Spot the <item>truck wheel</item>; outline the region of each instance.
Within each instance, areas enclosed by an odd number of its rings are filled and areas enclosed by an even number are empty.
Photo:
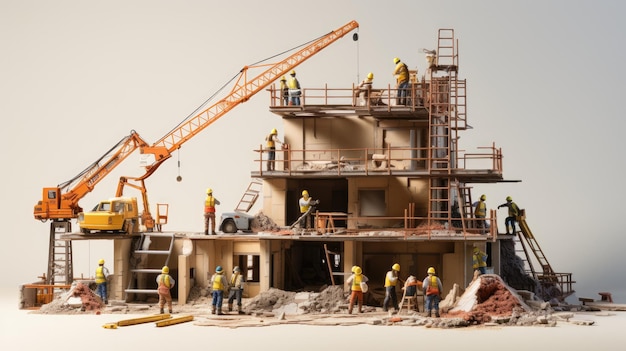
[[[226,233],[235,233],[237,232],[237,228],[235,222],[231,219],[226,219],[222,225],[222,231]]]
[[[84,234],[90,234],[90,230],[85,228],[81,228],[81,232]]]

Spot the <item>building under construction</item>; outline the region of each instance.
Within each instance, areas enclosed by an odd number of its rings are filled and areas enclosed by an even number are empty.
[[[400,276],[425,276],[428,267],[434,267],[447,292],[455,283],[463,289],[473,280],[472,249],[477,246],[488,254],[488,271],[501,275],[512,288],[534,291],[544,298],[563,298],[573,292],[571,273],[558,273],[553,270],[528,225],[523,210],[513,235],[505,235],[499,230],[496,209],[489,209],[485,220],[476,218],[473,205],[480,195],[472,194],[473,184],[503,182],[502,151],[495,144],[478,147],[471,153],[459,146],[459,137],[468,127],[466,81],[459,76],[458,42],[453,29],[439,29],[433,51],[423,51],[430,67],[422,74],[411,70],[406,99],[399,99],[399,90],[394,86],[373,86],[364,90],[354,85],[342,87],[302,87],[299,105],[286,103],[275,79],[262,91],[269,99],[269,110],[282,118],[283,143],[272,166],[267,168],[268,153],[264,145],[260,145],[252,162],[256,163],[249,186],[242,185],[243,194],[234,215],[242,219],[253,217],[249,227],[239,230],[232,226],[211,236],[203,233],[178,233],[156,230],[124,235],[93,234],[87,235],[70,234],[70,228],[51,229],[48,284],[66,284],[72,281],[71,242],[75,240],[114,240],[114,267],[109,299],[142,300],[158,291],[154,278],[165,264],[178,283],[172,295],[184,304],[193,286],[206,287],[218,264],[228,272],[239,265],[247,281],[245,294],[251,297],[272,288],[294,291],[315,290],[327,285],[341,285],[354,265],[359,265],[370,279],[370,303],[382,303],[384,276],[395,262],[401,266]],[[311,214],[311,228],[302,227],[298,201],[304,189],[319,202]],[[260,200],[262,211],[255,215],[245,215]],[[165,217],[157,215],[157,224]]]

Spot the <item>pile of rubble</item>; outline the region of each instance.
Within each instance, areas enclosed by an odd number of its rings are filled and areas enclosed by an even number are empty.
[[[93,290],[90,289],[88,285],[76,281],[66,293],[61,294],[49,303],[42,306],[39,311],[40,313],[49,314],[66,314],[79,313],[87,311],[92,311],[99,315],[105,306],[100,297],[95,294]]]

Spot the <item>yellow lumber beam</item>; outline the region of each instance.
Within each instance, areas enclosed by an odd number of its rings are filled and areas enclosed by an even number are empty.
[[[108,329],[117,329],[118,324],[116,323],[107,323],[103,325],[103,328]]]
[[[119,326],[126,326],[139,324],[158,321],[160,320],[167,319],[171,318],[170,314],[159,314],[157,315],[149,316],[145,317],[133,318],[134,319],[121,320],[116,324]]]
[[[166,320],[156,322],[156,327],[161,327],[173,325],[186,322],[191,321],[194,319],[193,315],[187,315],[189,316],[185,316],[173,318]]]

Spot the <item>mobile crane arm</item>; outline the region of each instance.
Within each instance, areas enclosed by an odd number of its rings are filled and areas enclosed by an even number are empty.
[[[43,199],[35,205],[34,214],[35,218],[41,220],[68,220],[76,217],[82,210],[77,202],[93,189],[95,185],[107,175],[131,153],[139,147],[141,154],[152,154],[155,160],[145,167],[145,173],[138,177],[121,177],[118,186],[116,196],[123,196],[124,187],[128,185],[141,191],[144,204],[144,212],[142,216],[149,230],[152,222],[144,181],[156,171],[161,164],[186,142],[238,105],[247,101],[254,95],[268,86],[277,79],[359,26],[356,21],[352,21],[324,35],[299,49],[294,53],[278,62],[269,64],[245,66],[238,73],[235,85],[227,96],[204,110],[188,118],[152,145],[148,144],[133,131],[130,135],[124,138],[104,156],[99,159],[73,179],[55,188],[43,188]],[[267,67],[264,71],[249,80],[248,71],[253,68]],[[79,180],[75,186],[71,187],[78,178]],[[132,184],[128,182],[133,181],[138,184]],[[107,157],[106,162],[100,162]],[[60,192],[67,189],[66,193]]]
[[[35,219],[43,221],[49,220],[58,221],[66,221],[76,217],[82,210],[78,203],[86,194],[92,191],[95,186],[132,153],[137,149],[148,146],[148,145],[133,129],[131,133],[123,138],[103,155],[75,177],[55,187],[49,187],[43,188],[42,199],[34,207],[34,215]]]
[[[209,107],[186,120],[151,146],[142,148],[142,153],[154,154],[154,163],[145,167],[146,171],[141,177],[121,177],[116,196],[123,196],[124,185],[128,185],[141,190],[144,201],[144,222],[151,219],[144,182],[166,160],[171,157],[172,153],[185,143],[235,107],[247,101],[258,92],[262,90],[300,64],[358,27],[360,25],[355,21],[351,21],[343,26],[313,41],[279,62],[270,64],[246,66],[241,69],[235,84],[228,95]],[[252,78],[248,79],[248,70],[259,67],[267,67],[265,70]],[[129,181],[138,182],[133,186]]]

